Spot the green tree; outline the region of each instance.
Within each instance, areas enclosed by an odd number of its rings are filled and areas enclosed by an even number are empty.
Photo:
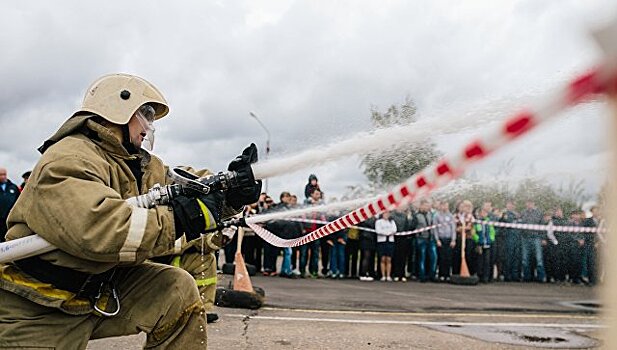
[[[361,165],[365,174],[369,180],[378,187],[387,187],[401,182],[424,168],[436,160],[440,155],[434,142],[427,140],[420,143],[402,145],[388,150],[384,150],[367,154],[363,159]],[[411,99],[407,98],[401,105],[392,105],[384,112],[380,112],[376,107],[371,108],[371,120],[374,127],[379,128],[395,127],[401,125],[406,125],[417,122],[416,107]]]
[[[527,200],[533,200],[541,210],[552,210],[558,206],[567,214],[576,209],[580,209],[583,202],[589,198],[585,193],[583,181],[570,181],[566,187],[556,188],[545,179],[527,178],[514,186],[505,182],[473,179],[473,173],[470,177],[458,180],[451,186],[446,188],[435,195],[436,199],[448,201],[452,205],[466,199],[471,201],[475,207],[479,207],[483,202],[488,201],[492,202],[494,208],[504,208],[506,201],[513,200],[520,211],[524,208]]]

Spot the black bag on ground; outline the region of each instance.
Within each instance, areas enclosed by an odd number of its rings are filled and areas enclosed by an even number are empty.
[[[216,306],[223,307],[253,309],[259,309],[263,304],[265,296],[265,293],[263,289],[258,287],[253,287],[255,292],[252,293],[240,291],[236,291],[232,289],[222,288],[218,287],[216,291],[215,302]]]

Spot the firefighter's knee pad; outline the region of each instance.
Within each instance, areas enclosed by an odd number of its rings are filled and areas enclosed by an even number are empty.
[[[171,296],[179,298],[185,302],[190,304],[200,299],[198,290],[193,276],[183,269],[175,268],[169,268],[164,270],[159,274],[160,282],[156,288],[161,288],[161,293],[165,293]]]

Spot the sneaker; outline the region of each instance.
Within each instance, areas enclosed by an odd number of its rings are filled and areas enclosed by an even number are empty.
[[[392,282],[394,280],[389,276],[387,277],[386,278],[387,283],[388,282]]]
[[[317,279],[319,277],[317,272],[314,272],[310,274],[310,277],[314,279]]]
[[[374,281],[374,278],[371,276],[366,276],[366,281]]]
[[[299,270],[298,269],[294,269],[292,272],[293,275],[300,276],[301,274]]]
[[[407,278],[406,277],[402,277],[401,280],[401,282],[407,282]]]
[[[399,281],[399,277],[394,277],[393,281],[394,279],[394,282],[398,282]]]
[[[445,281],[445,277],[444,276],[440,276],[439,279],[440,282],[444,282]]]
[[[380,281],[385,282],[386,281],[386,277],[381,277]]]
[[[364,276],[360,276],[359,279],[361,281],[366,281],[366,277]]]

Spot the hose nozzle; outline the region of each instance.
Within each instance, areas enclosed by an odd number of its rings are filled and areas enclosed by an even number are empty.
[[[237,180],[237,173],[234,171],[220,172],[216,174],[207,176],[201,178],[182,169],[178,168],[169,169],[169,176],[178,184],[182,185],[184,192],[187,193],[193,192],[201,194],[207,194],[215,190],[226,191],[233,188],[238,188],[240,185]]]

